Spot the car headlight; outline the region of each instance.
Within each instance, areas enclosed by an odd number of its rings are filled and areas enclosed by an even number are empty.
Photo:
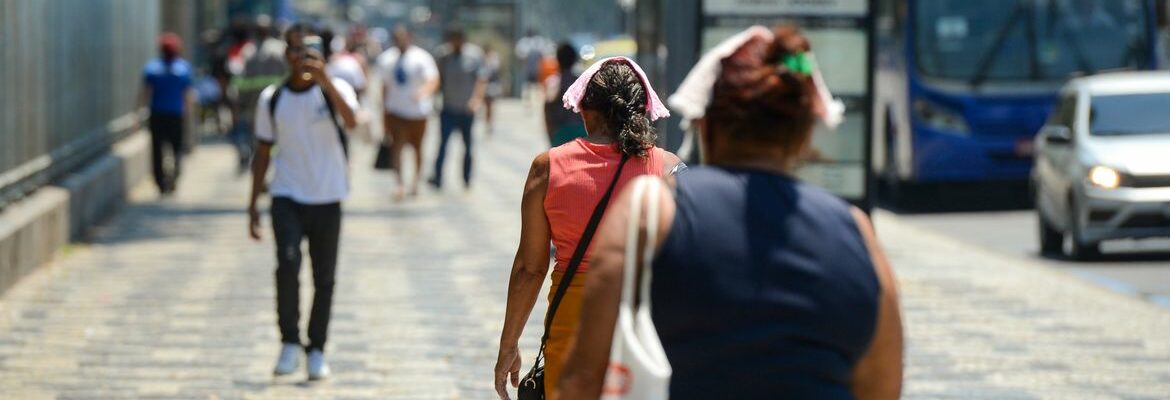
[[[1116,170],[1112,168],[1103,166],[1095,166],[1089,170],[1088,180],[1090,184],[1097,187],[1107,189],[1114,189],[1120,187],[1122,178],[1120,173]]]
[[[964,117],[957,112],[948,108],[926,100],[918,99],[913,104],[914,116],[922,123],[932,128],[946,132],[964,135],[970,134],[970,128]]]

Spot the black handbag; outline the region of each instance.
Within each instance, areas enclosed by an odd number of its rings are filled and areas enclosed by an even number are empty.
[[[378,147],[379,148],[374,165],[374,170],[393,170],[393,154],[389,146],[384,143]]]
[[[564,276],[559,284],[546,314],[545,325],[545,330],[541,340],[541,346],[531,370],[520,382],[517,395],[517,400],[545,400],[545,389],[543,357],[553,319],[558,308],[579,266],[583,259],[596,230],[611,198],[628,158],[627,154],[623,156],[614,177],[606,192],[596,206],[567,267]]]

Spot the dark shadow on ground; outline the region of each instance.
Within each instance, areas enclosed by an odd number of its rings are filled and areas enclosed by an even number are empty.
[[[1005,182],[925,184],[904,185],[895,189],[885,185],[877,185],[878,195],[878,206],[899,214],[923,214],[969,212],[1002,211],[1025,210],[1033,207],[1028,181],[1003,181]]]
[[[1170,249],[1153,250],[1149,249],[1112,251],[1106,248],[1101,255],[1090,259],[1080,260],[1073,259],[1066,254],[1048,254],[1036,253],[1034,257],[1049,261],[1055,261],[1089,267],[1132,267],[1137,266],[1141,267],[1162,268],[1170,267],[1170,265],[1142,264],[1143,263],[1170,262]],[[1117,264],[1119,263],[1133,263],[1136,265]]]
[[[167,199],[162,199],[128,205],[102,223],[91,228],[81,243],[111,245],[181,237],[196,241],[218,233],[206,231],[218,227],[199,225],[198,221],[208,218],[228,216],[238,219],[238,231],[231,232],[240,236],[241,240],[247,240],[247,216],[244,204],[237,207],[216,207],[180,203]],[[429,207],[374,209],[350,207],[344,209],[345,218],[378,219],[390,223],[431,217],[443,210]],[[270,235],[270,221],[266,200],[261,207],[262,219],[262,234]]]

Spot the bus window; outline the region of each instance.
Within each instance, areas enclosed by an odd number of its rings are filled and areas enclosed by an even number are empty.
[[[922,75],[937,78],[973,81],[1061,81],[1073,74],[1085,72],[1092,73],[1108,69],[1139,68],[1148,64],[1146,34],[1148,28],[1141,0],[987,0],[976,2],[965,0],[914,1],[917,66]]]

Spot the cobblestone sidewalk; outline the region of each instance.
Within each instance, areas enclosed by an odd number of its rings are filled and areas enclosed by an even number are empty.
[[[371,169],[373,148],[355,143],[352,160],[354,195],[346,205],[337,293],[329,349],[334,378],[321,384],[305,384],[303,376],[272,380],[270,371],[278,349],[273,297],[273,247],[269,233],[261,244],[247,240],[244,208],[248,179],[235,175],[232,149],[223,145],[204,145],[189,160],[176,197],[159,201],[148,187],[135,194],[135,202],[89,243],[68,248],[57,262],[35,273],[0,298],[0,399],[301,399],[488,399],[507,279],[517,239],[519,194],[530,159],[545,146],[535,108],[507,101],[499,105],[497,134],[477,136],[476,183],[472,192],[452,187],[399,205],[391,202],[392,179]],[[909,340],[907,398],[1020,399],[1170,399],[1170,312],[1086,284],[1044,267],[986,253],[914,228],[885,213],[877,215],[878,228],[900,274]],[[536,346],[541,322],[534,318],[521,345],[529,357]],[[453,155],[446,182],[457,183],[459,157]],[[432,158],[436,127],[432,123],[424,165]],[[308,291],[307,265],[302,280]]]

